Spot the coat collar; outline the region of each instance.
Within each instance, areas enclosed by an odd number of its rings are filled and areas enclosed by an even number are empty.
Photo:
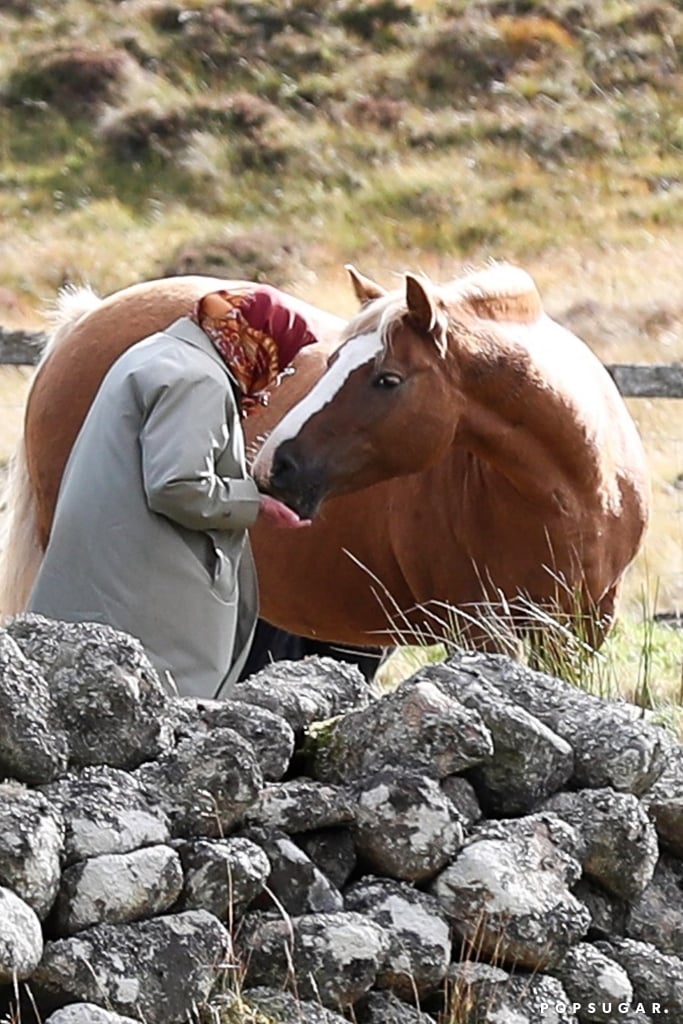
[[[232,383],[238,397],[242,394],[235,378],[209,338],[189,317],[181,317],[162,332],[189,344],[201,350],[220,366]]]

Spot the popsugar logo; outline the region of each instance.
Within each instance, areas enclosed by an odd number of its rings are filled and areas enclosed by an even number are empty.
[[[647,1003],[643,1002],[634,1003],[602,1001],[574,1002],[552,1002],[544,1001],[539,1004],[540,1011],[544,1012],[552,1009],[558,1014],[576,1014],[580,1012],[593,1015],[598,1014],[604,1015],[621,1016],[640,1014],[651,1017],[668,1014],[669,1010],[658,1002]]]

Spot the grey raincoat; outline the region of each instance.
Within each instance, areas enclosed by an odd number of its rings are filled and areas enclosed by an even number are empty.
[[[134,345],[119,358],[104,379],[76,441],[64,473],[49,543],[29,603],[29,610],[60,620],[104,622],[138,637],[163,678],[169,672],[180,694],[199,697],[227,696],[248,654],[258,611],[256,574],[246,531],[259,513],[259,495],[253,480],[247,476],[243,436],[235,395],[236,385],[210,340],[190,319],[182,318],[165,330]]]

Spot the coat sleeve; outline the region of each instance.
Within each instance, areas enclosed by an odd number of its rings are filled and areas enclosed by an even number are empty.
[[[231,425],[225,387],[209,374],[181,372],[163,375],[163,383],[154,380],[154,369],[147,368],[135,381],[144,414],[140,434],[143,484],[149,508],[189,529],[206,530],[246,529],[253,524],[259,511],[259,492],[252,478],[226,478],[217,474],[216,463],[229,444]],[[234,417],[235,429],[241,429]]]

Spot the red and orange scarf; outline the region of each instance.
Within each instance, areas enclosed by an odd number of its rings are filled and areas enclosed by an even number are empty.
[[[284,306],[280,294],[264,286],[243,292],[214,291],[196,302],[190,317],[210,339],[238,384],[243,397],[242,412],[245,417],[268,403],[269,391],[301,348],[317,340],[302,317]]]

